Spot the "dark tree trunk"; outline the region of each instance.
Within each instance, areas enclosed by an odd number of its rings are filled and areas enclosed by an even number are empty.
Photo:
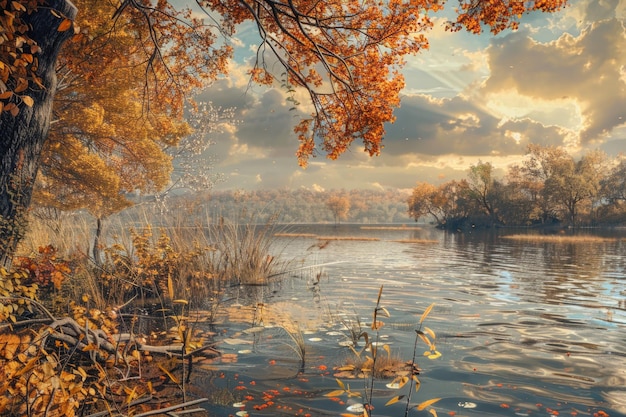
[[[58,54],[63,43],[73,35],[73,30],[61,31],[57,30],[63,19],[57,16],[64,16],[73,20],[77,12],[75,6],[68,0],[50,0],[34,12],[22,18],[32,28],[28,35],[42,48],[36,56],[39,64],[37,72],[45,89],[33,86],[25,92],[34,99],[33,107],[21,106],[19,114],[15,117],[7,112],[0,112],[0,266],[10,267],[15,250],[26,229],[26,217],[31,198],[33,186],[39,165],[40,154],[49,130],[52,111],[52,103],[57,83],[55,69]],[[50,10],[57,10],[56,16]]]

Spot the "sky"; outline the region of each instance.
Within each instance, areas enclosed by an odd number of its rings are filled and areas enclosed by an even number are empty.
[[[427,34],[431,48],[409,58],[403,72],[406,82],[400,105],[395,111],[396,122],[387,126],[381,156],[370,157],[356,140],[349,151],[333,162],[322,154],[310,160],[308,168],[300,168],[295,157],[298,141],[292,129],[298,119],[284,90],[251,86],[246,75],[258,40],[251,27],[245,28],[232,40],[238,47],[228,76],[218,80],[198,97],[216,106],[236,107],[235,120],[222,126],[211,138],[215,143],[210,149],[212,169],[223,177],[214,190],[292,189],[299,188],[318,190],[347,189],[410,189],[418,182],[440,183],[466,177],[469,167],[479,161],[489,162],[502,174],[510,164],[521,161],[529,143],[564,146],[574,157],[598,148],[613,157],[626,150],[626,0],[570,0],[570,5],[555,14],[538,13],[524,16],[519,30],[494,36],[490,34],[475,35],[464,32],[452,33],[444,31],[445,14],[435,19],[435,27]]]

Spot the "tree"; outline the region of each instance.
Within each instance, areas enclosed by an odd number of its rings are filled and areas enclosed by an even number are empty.
[[[491,163],[479,161],[476,165],[471,165],[469,171],[468,180],[470,196],[476,201],[478,205],[493,222],[497,221],[496,209],[494,205],[495,191],[498,186],[499,186],[493,176],[493,167]]]
[[[400,70],[404,57],[428,47],[425,31],[433,25],[429,14],[444,7],[436,0],[361,1],[343,1],[209,0],[196,3],[206,12],[208,24],[194,18],[190,10],[177,11],[167,1],[124,0],[113,14],[114,29],[130,29],[128,41],[118,53],[131,56],[134,51],[144,56],[135,62],[139,72],[145,76],[146,111],[160,105],[174,117],[179,117],[182,110],[181,101],[188,86],[198,85],[201,79],[211,79],[226,71],[226,63],[233,55],[227,42],[218,42],[217,33],[230,38],[239,24],[248,21],[256,23],[261,40],[251,77],[258,82],[268,84],[287,75],[284,84],[307,90],[315,111],[294,128],[301,143],[297,155],[303,166],[316,151],[316,138],[329,158],[337,158],[356,139],[362,139],[366,153],[376,155],[380,152],[385,123],[393,121],[392,109],[399,104],[399,94],[404,84]],[[1,0],[1,4],[6,12],[0,20],[0,30],[7,39],[0,51],[0,81],[2,163],[0,167],[0,213],[2,220],[0,262],[8,264],[22,229],[18,220],[29,204],[42,146],[46,140],[51,112],[51,100],[56,91],[54,66],[61,43],[69,37],[76,11],[68,0]],[[456,21],[449,24],[451,30],[465,29],[478,34],[486,24],[494,33],[517,26],[518,18],[524,13],[536,10],[552,12],[563,6],[567,0],[549,0],[525,2],[486,2],[478,0],[462,0]],[[284,71],[273,72],[271,62],[279,61]]]
[[[331,194],[326,201],[326,205],[328,209],[332,212],[335,224],[337,225],[341,220],[346,220],[347,216],[350,209],[350,200],[346,196],[335,194]]]

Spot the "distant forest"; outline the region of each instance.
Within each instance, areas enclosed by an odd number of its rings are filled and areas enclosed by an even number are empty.
[[[404,223],[415,222],[408,214],[408,199],[410,195],[409,191],[393,190],[343,190],[317,191],[301,189],[293,190],[283,190],[227,191],[216,191],[199,194],[188,194],[170,197],[159,208],[169,217],[180,215],[185,223],[198,222],[203,223],[220,221],[220,217],[232,221],[252,220],[257,223],[264,223],[270,220],[277,223],[333,223],[337,222],[367,224],[394,223]],[[139,222],[146,212],[141,210],[140,205],[125,211],[124,216],[136,217]],[[342,202],[341,212],[337,212],[336,202]],[[153,210],[159,210],[158,204]]]

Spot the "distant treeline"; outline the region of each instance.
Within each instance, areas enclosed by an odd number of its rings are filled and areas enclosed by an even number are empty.
[[[279,189],[246,191],[238,190],[209,192],[202,194],[192,194],[170,197],[164,206],[165,211],[171,215],[177,213],[185,218],[185,222],[215,222],[222,218],[234,221],[239,221],[252,218],[254,222],[264,223],[270,220],[279,223],[333,223],[337,221],[337,214],[331,202],[339,199],[348,201],[349,208],[345,216],[339,216],[342,222],[366,224],[389,223],[402,223],[413,222],[408,213],[407,200],[410,194],[397,190],[378,191],[374,190],[348,190],[317,191],[301,189],[293,190]],[[126,215],[133,216],[132,209],[127,211]]]
[[[601,151],[588,152],[579,159],[572,158],[563,148],[529,145],[527,154],[521,163],[509,167],[503,179],[494,178],[494,169],[490,162],[480,162],[469,167],[467,179],[451,181],[437,186],[426,183],[418,183],[409,200],[409,211],[412,218],[432,218],[441,227],[454,229],[470,227],[499,226],[609,226],[626,223],[626,161],[625,157],[610,158]]]

